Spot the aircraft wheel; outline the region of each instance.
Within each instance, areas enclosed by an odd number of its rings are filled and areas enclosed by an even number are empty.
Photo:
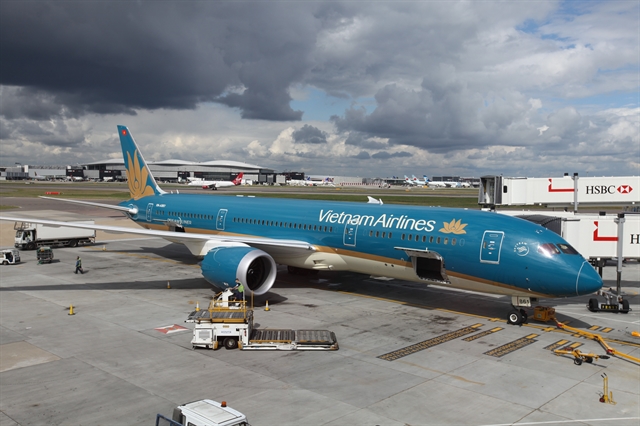
[[[574,358],[574,364],[579,366],[580,365],[582,364],[582,360],[579,358]]]
[[[621,302],[622,308],[620,311],[621,313],[625,313],[625,314],[629,312],[630,308],[629,307],[629,301],[623,299]]]
[[[509,313],[507,322],[510,324],[514,325],[518,325],[522,324],[523,320],[523,318],[522,314],[518,311],[515,310]]]
[[[235,349],[238,347],[238,343],[236,339],[229,337],[227,338],[225,338],[223,343],[226,349],[231,350],[231,349]]]
[[[528,318],[528,314],[527,313],[524,309],[520,309],[519,312],[521,313],[523,320],[522,318],[522,323],[527,323]]]
[[[591,298],[590,300],[589,298],[588,309],[589,311],[593,312],[597,312],[599,308],[599,304],[597,299],[593,298]]]

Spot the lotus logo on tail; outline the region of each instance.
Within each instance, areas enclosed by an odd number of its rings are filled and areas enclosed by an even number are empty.
[[[137,200],[143,197],[154,195],[154,191],[152,187],[147,185],[148,171],[144,168],[140,166],[137,150],[134,150],[133,161],[129,152],[127,154],[128,160],[127,169],[128,187],[129,185],[130,194],[133,199]]]
[[[462,234],[466,234],[466,231],[463,229],[468,225],[466,224],[461,224],[461,219],[458,220],[452,219],[452,221],[447,223],[448,222],[444,222],[443,225],[444,227],[439,230],[440,232],[445,233]]]

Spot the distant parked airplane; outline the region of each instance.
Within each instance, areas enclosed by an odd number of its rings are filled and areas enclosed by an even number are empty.
[[[243,173],[239,173],[235,179],[231,181],[218,181],[196,180],[191,180],[187,186],[199,186],[205,189],[217,190],[219,188],[230,187],[240,185],[243,177]]]

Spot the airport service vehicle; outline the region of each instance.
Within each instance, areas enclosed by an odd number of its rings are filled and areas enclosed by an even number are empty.
[[[253,308],[247,308],[245,300],[233,300],[233,293],[230,289],[226,289],[211,302],[208,309],[195,311],[191,313],[185,322],[194,323],[193,338],[191,342],[193,348],[201,348],[218,349],[221,345],[228,349],[240,348],[242,350],[335,350],[339,348],[335,334],[327,330],[258,329],[254,328],[253,322],[254,314]]]
[[[507,316],[511,324],[519,324],[526,319],[526,308],[539,298],[563,298],[590,294],[602,288],[602,279],[591,265],[559,235],[535,223],[489,211],[404,205],[389,205],[374,199],[363,203],[294,199],[275,199],[247,196],[217,196],[166,192],[157,184],[127,126],[117,126],[128,178],[130,199],[114,205],[75,200],[57,200],[120,211],[144,229],[98,225],[88,226],[43,219],[23,219],[1,215],[0,220],[26,221],[57,226],[67,226],[164,238],[174,243],[184,244],[192,254],[200,258],[202,274],[207,281],[221,289],[233,287],[237,278],[244,284],[246,294],[266,294],[276,282],[277,264],[286,265],[289,270],[344,271],[472,291],[510,296],[512,306]]]
[[[0,251],[0,264],[4,265],[15,264],[20,263],[20,254],[18,250],[14,249],[5,249]]]
[[[227,406],[225,401],[219,402],[208,399],[204,399],[181,405],[175,408],[171,420],[161,414],[157,414],[156,419],[156,426],[250,426],[245,415],[234,409]]]
[[[39,264],[47,263],[51,263],[53,261],[54,257],[53,251],[50,247],[46,246],[42,246],[37,249],[36,257]]]
[[[14,226],[16,233],[14,246],[17,248],[31,250],[44,246],[62,247],[66,246],[73,247],[80,245],[91,244],[95,242],[95,230],[63,226],[48,226],[37,223],[32,223],[26,222],[16,222]],[[81,221],[76,223],[90,226],[94,225],[94,221]]]

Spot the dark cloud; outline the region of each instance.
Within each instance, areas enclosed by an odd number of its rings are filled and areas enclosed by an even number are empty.
[[[349,157],[351,158],[365,160],[366,160],[372,157],[370,155],[368,152],[364,151],[360,151],[357,155],[351,156]]]
[[[293,141],[296,143],[323,144],[327,144],[327,133],[311,125],[306,124],[301,128],[296,130],[292,133]]]
[[[55,115],[66,117],[92,113],[130,113],[136,109],[194,109],[200,102],[215,101],[239,108],[243,117],[273,120],[301,120],[302,111],[292,111],[288,87],[301,79],[308,66],[307,55],[315,41],[315,20],[310,13],[299,13],[306,5],[252,3],[250,8],[225,2],[60,2],[53,1],[21,2],[2,2],[0,17],[0,85],[26,88],[24,92],[16,91],[12,108],[1,114],[23,114],[34,119],[45,119]],[[40,111],[29,101],[26,90],[48,99]],[[57,109],[50,106],[51,101],[58,105]]]
[[[403,157],[411,157],[412,155],[411,153],[404,151],[399,152],[391,153],[384,151],[380,151],[382,152],[378,152],[371,155],[371,158],[378,159],[400,158]]]
[[[369,149],[380,149],[389,148],[388,144],[381,142],[375,141],[371,139],[364,137],[361,133],[355,132],[351,132],[345,141],[345,144],[350,145],[358,146],[362,148]]]

